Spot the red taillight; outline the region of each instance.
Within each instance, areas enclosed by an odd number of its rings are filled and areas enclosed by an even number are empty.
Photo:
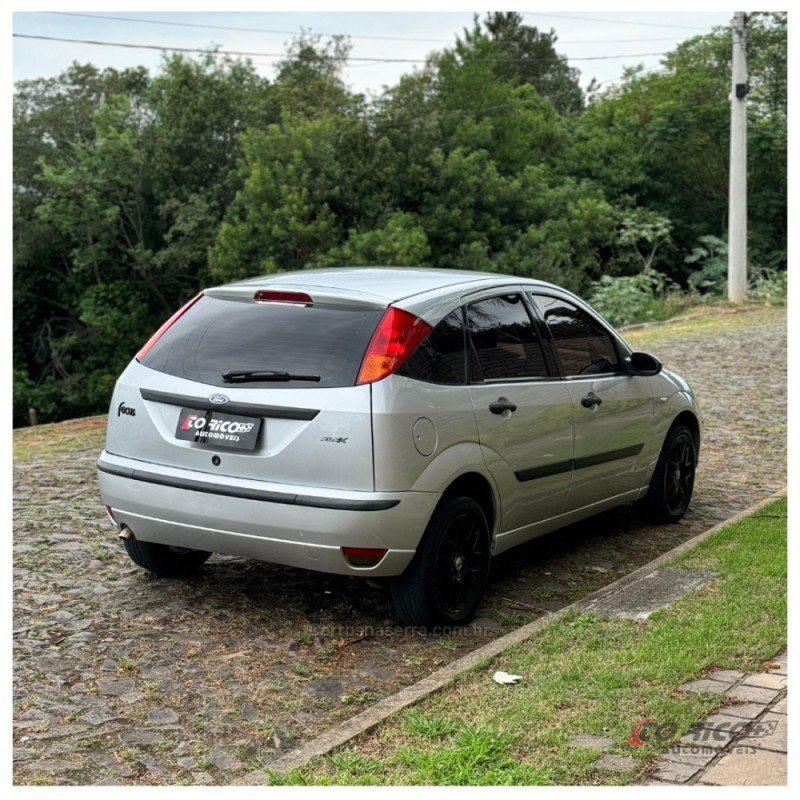
[[[309,305],[313,304],[313,300],[308,294],[299,292],[272,290],[259,290],[254,294],[254,299],[259,302],[265,302],[294,304]]]
[[[382,559],[388,550],[384,548],[341,547],[341,550],[345,558],[352,567],[372,567],[377,565]]]
[[[114,519],[113,512],[112,508],[108,505],[105,505],[104,507],[107,514],[112,523],[116,524],[116,520]]]
[[[361,365],[357,383],[364,384],[380,380],[396,371],[411,354],[432,329],[429,324],[406,311],[391,306],[385,313],[372,337]]]
[[[141,362],[158,340],[181,316],[203,296],[202,292],[189,301],[181,308],[176,312],[160,327],[140,350],[136,356],[136,360]]]

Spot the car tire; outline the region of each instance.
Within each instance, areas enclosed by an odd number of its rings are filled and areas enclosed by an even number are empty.
[[[675,522],[682,518],[688,509],[692,497],[697,461],[697,445],[692,431],[685,425],[679,424],[671,428],[665,440],[648,492],[643,501],[644,508],[648,516],[656,522]]]
[[[185,577],[196,573],[202,565],[211,556],[210,552],[185,548],[180,548],[131,538],[123,540],[128,555],[139,566],[154,573],[160,577]]]
[[[488,577],[491,558],[491,541],[488,523],[480,505],[472,498],[461,496],[443,502],[433,515],[414,558],[403,574],[391,580],[391,592],[397,611],[407,625],[425,628],[462,626],[472,618],[484,592]]]

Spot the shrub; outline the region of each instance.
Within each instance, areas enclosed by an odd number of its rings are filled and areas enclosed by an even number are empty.
[[[632,276],[613,277],[606,275],[593,284],[593,290],[590,301],[594,308],[613,325],[618,327],[635,323],[664,319],[670,316],[673,304],[667,304],[663,301],[669,293],[679,288],[663,274],[651,269],[647,269],[642,272]]]
[[[690,286],[700,291],[718,296],[725,296],[727,290],[728,244],[724,240],[712,235],[706,235],[699,238],[700,245],[694,248],[690,254],[684,259],[685,263],[700,265],[697,269],[690,274],[688,280]]]
[[[765,268],[753,268],[749,269],[748,292],[748,300],[770,303],[785,303],[787,298],[788,284],[788,272],[784,270],[777,270]]]

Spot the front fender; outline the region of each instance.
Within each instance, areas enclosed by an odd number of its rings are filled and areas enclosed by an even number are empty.
[[[678,390],[668,395],[656,393],[655,397],[656,409],[654,417],[654,441],[657,445],[653,450],[650,463],[647,470],[645,487],[649,484],[656,467],[665,440],[669,431],[678,419],[690,415],[696,424],[697,436],[697,447],[699,455],[702,426],[700,412],[694,394],[689,391]]]

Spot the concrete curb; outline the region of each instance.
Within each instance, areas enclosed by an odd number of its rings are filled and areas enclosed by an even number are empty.
[[[545,615],[483,646],[414,684],[382,700],[356,716],[343,722],[272,763],[268,769],[277,774],[284,774],[302,766],[312,759],[329,753],[370,730],[397,712],[444,688],[464,672],[498,655],[508,648],[521,642],[571,610],[579,610],[607,596],[621,592],[630,584],[640,580],[664,563],[682,555],[699,543],[726,527],[756,512],[767,505],[785,496],[787,492],[786,488],[663,554],[635,571],[563,608]],[[238,780],[235,785],[269,785],[269,771],[258,770]]]

